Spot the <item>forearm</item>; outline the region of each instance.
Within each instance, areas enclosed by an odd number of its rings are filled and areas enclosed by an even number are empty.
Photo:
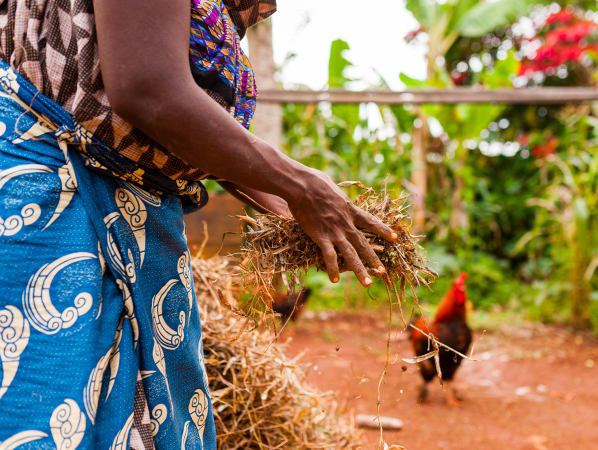
[[[250,133],[235,121],[227,112],[211,99],[199,88],[194,85],[183,87],[179,85],[177,89],[163,90],[160,95],[144,96],[128,106],[130,112],[126,118],[136,126],[193,166],[219,178],[260,191],[286,198],[300,195],[306,189],[302,184],[307,168],[293,160]]]
[[[279,152],[247,131],[196,84],[191,73],[189,58],[190,6],[188,0],[173,1],[161,0],[94,0],[94,5],[102,79],[112,108],[118,114],[172,152],[186,160],[189,164],[221,178],[262,191],[288,198],[301,195],[305,188],[300,184],[310,178],[308,169]]]

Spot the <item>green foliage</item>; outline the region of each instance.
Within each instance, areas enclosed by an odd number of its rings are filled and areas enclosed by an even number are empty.
[[[322,170],[338,180],[359,180],[366,184],[380,188],[386,185],[400,187],[400,180],[407,176],[409,161],[408,156],[398,140],[391,140],[379,135],[385,130],[371,128],[361,105],[291,105],[284,105],[283,116],[283,132],[285,139],[284,150],[294,158],[312,167]],[[347,43],[341,40],[333,41],[331,49],[329,67],[329,86],[336,88],[346,87],[352,80],[346,76],[346,70],[353,65],[345,58],[344,53],[349,48]],[[378,108],[381,114],[387,116],[392,114],[406,133],[412,125],[413,119],[408,111],[403,108]],[[390,126],[385,120],[384,127]]]
[[[496,257],[488,253],[480,251],[470,251],[466,249],[459,249],[455,252],[448,252],[444,246],[437,244],[427,244],[428,256],[434,263],[433,265],[441,276],[433,287],[435,295],[431,297],[433,303],[437,302],[450,288],[453,279],[457,277],[461,271],[469,274],[467,281],[468,296],[476,308],[487,309],[494,305],[507,305],[517,294],[518,281],[513,280],[508,261]]]
[[[513,77],[518,71],[520,63],[519,62],[514,51],[507,52],[506,58],[496,60],[491,66],[485,68],[485,70],[481,73],[480,78],[481,83],[487,88],[494,89],[512,87]]]
[[[400,73],[402,74],[399,74],[399,79],[405,84],[408,89],[418,89],[429,88],[430,84],[425,80],[420,80],[410,77],[404,73]]]
[[[598,152],[598,123],[596,111],[587,107],[472,105],[441,105],[377,107],[382,123],[374,128],[368,118],[374,107],[362,105],[284,105],[285,152],[307,164],[325,171],[338,180],[358,180],[377,188],[386,186],[397,194],[411,177],[412,136],[417,122],[423,120],[435,130],[435,135],[426,137],[425,145],[428,151],[427,238],[423,243],[440,276],[431,289],[418,289],[417,294],[422,302],[433,305],[441,299],[459,272],[468,271],[468,295],[479,311],[513,311],[521,316],[546,321],[569,321],[584,327],[591,321],[598,331]],[[507,39],[506,24],[527,11],[531,1],[498,0],[493,2],[410,0],[406,4],[429,36],[428,77],[423,81],[401,74],[400,79],[409,89],[452,88],[455,82],[439,56],[446,56],[450,70],[473,55],[481,57],[488,50],[484,42]],[[365,292],[351,275],[345,273],[338,285],[330,285],[326,274],[313,271],[308,278],[308,285],[313,288],[312,306],[339,309],[386,305],[386,291],[379,282]],[[485,59],[482,69],[468,74],[466,84],[495,89],[511,87],[520,65],[516,51],[511,49],[505,54]],[[339,40],[332,44],[329,67],[329,87],[346,88],[352,81],[347,74],[352,64],[345,55],[349,45]],[[451,229],[455,195],[462,199],[469,226]],[[517,145],[518,151],[507,154],[492,154],[481,150],[495,144]],[[493,35],[476,38],[462,36],[477,36],[494,30]]]
[[[528,13],[532,5],[539,3],[537,0],[499,0],[495,1],[474,2],[477,3],[470,9],[465,12],[457,24],[456,28],[461,36],[468,37],[479,37],[512,23],[520,17]]]
[[[450,212],[446,199],[450,192],[433,189],[429,197],[429,205],[441,218],[439,225],[429,229],[430,239],[424,243],[441,276],[432,289],[420,289],[418,293],[424,302],[437,303],[448,289],[454,277],[463,270],[470,273],[469,284],[471,297],[477,307],[488,308],[492,305],[508,303],[513,292],[513,272],[505,258],[503,245],[496,245],[492,224],[509,224],[513,215],[519,219],[526,214],[520,208],[514,211],[502,206],[505,202],[501,189],[509,189],[511,204],[525,204],[520,196],[529,197],[521,183],[528,173],[522,174],[509,168],[509,160],[484,157],[477,152],[467,152],[472,164],[467,165],[466,173],[471,187],[465,194],[470,201],[471,214],[479,224],[463,239],[469,245],[454,247],[445,244],[442,234]],[[380,137],[379,130],[370,127],[358,106],[342,105],[328,107],[286,105],[284,111],[285,150],[302,162],[325,171],[338,180],[358,180],[378,188],[385,185],[397,193],[401,190],[402,180],[409,178],[411,142],[401,142],[397,135],[387,138]],[[351,275],[345,274],[338,285],[330,285],[326,274],[313,271],[308,278],[308,284],[313,290],[312,306],[331,308],[360,307],[385,304],[386,293],[383,285],[377,284],[365,293]],[[422,107],[427,114],[440,122],[449,137],[459,142],[477,136],[503,109],[498,105],[443,105]],[[398,133],[410,133],[417,116],[413,108],[397,106],[390,108],[379,108],[387,126],[393,125]],[[341,41],[336,41],[331,50],[330,79],[341,80],[345,84],[351,81],[344,73],[351,63],[342,55],[348,46]],[[483,74],[485,80],[498,86],[509,81],[494,79],[500,77],[508,79],[508,67],[514,68],[513,59],[508,59],[504,63]],[[420,88],[428,86],[428,82],[412,79],[403,74],[401,78],[407,86]],[[489,180],[498,170],[507,175],[500,185]],[[504,238],[509,242],[517,232],[510,230]],[[451,157],[446,157],[447,167],[451,168]],[[389,123],[389,112],[395,123]]]
[[[484,310],[500,307],[512,307],[521,303],[523,295],[528,293],[518,280],[514,279],[508,268],[508,262],[482,252],[456,254],[448,253],[442,245],[434,244],[426,244],[428,255],[434,262],[434,267],[441,274],[430,288],[422,287],[415,290],[421,305],[437,305],[451,287],[453,281],[463,270],[469,274],[467,282],[468,299],[472,301],[475,309]],[[313,290],[310,299],[310,307],[316,309],[341,309],[384,308],[387,304],[387,295],[383,283],[379,281],[366,291],[362,289],[354,277],[349,274],[343,274],[339,283],[335,285],[329,284],[327,275],[321,272],[312,271],[307,278],[307,285]],[[405,314],[410,316],[413,306],[413,296],[408,292],[408,303],[402,308]]]
[[[445,1],[429,0],[408,0],[406,6],[420,24],[421,30],[428,34],[428,52],[427,56],[428,68],[428,81],[430,82],[439,77],[441,81],[450,83],[443,62],[447,54],[459,38],[472,37],[480,37],[507,25],[528,12],[532,5],[542,2],[538,0],[499,0],[482,2],[473,0],[449,0]]]
[[[570,299],[571,311],[569,318],[578,328],[590,325],[590,306],[594,293],[598,291],[598,284],[594,276],[598,260],[598,195],[598,122],[595,118],[586,116],[581,108],[581,114],[571,114],[564,118],[566,125],[558,139],[560,150],[554,154],[538,160],[538,169],[545,172],[547,182],[538,197],[530,200],[528,204],[536,209],[536,218],[533,229],[524,234],[516,250],[528,250],[531,261],[536,255],[549,255],[552,264],[547,268],[540,267],[539,273],[534,274],[536,279],[544,279],[549,291],[557,295],[548,295],[542,300],[557,303],[560,296]]]
[[[342,88],[351,80],[345,76],[345,70],[352,65],[350,61],[346,59],[344,55],[345,51],[349,50],[349,46],[347,42],[339,39],[332,42],[329,61],[329,78],[328,82],[329,88]]]
[[[461,30],[463,26],[464,17],[472,14],[472,11],[476,10],[480,3],[478,0],[458,0],[453,9],[450,20],[447,27],[449,30]],[[462,32],[460,31],[460,35]]]
[[[598,10],[598,3],[594,0],[557,0],[553,2],[563,7],[577,7],[587,11],[594,11]],[[549,3],[548,1],[543,3]]]
[[[430,117],[437,119],[442,125],[449,138],[459,142],[469,139],[478,139],[482,131],[504,111],[504,105],[490,104],[470,104],[464,103],[455,105],[425,105],[422,109]],[[478,75],[479,83],[490,88],[503,88],[512,86],[512,79],[516,73],[518,67],[518,63],[513,52],[509,52],[508,56],[503,60],[499,61],[492,67],[486,68]],[[453,84],[449,82],[438,85],[439,76],[430,82],[415,80],[401,74],[401,80],[413,88],[433,87],[442,88],[451,88]],[[443,77],[449,79],[448,74]]]
[[[438,120],[456,148],[455,157],[461,164],[453,165],[448,157],[449,174],[460,178],[464,189],[458,194],[464,200],[471,227],[448,235],[441,230],[448,218],[438,205],[451,200],[437,191],[431,193],[428,203],[432,210],[441,212],[437,228],[432,230],[431,238],[437,241],[449,235],[448,246],[453,253],[466,254],[462,263],[463,268],[480,250],[510,261],[504,268],[507,279],[518,279],[526,283],[520,286],[517,305],[526,309],[536,318],[544,320],[566,320],[579,327],[586,327],[591,320],[597,323],[595,270],[598,262],[594,229],[598,229],[595,199],[598,198],[593,172],[598,156],[595,140],[595,112],[552,106],[539,106],[501,108],[490,106],[460,105],[455,107],[431,106],[423,108],[427,115]],[[469,72],[465,79],[468,85],[480,83],[490,88],[509,87],[520,65],[513,50],[505,58],[497,53],[481,53],[490,41],[496,50],[510,34],[500,30],[534,2],[481,2],[463,15],[460,36],[449,53],[449,67],[454,71],[458,62],[468,63],[471,55],[478,55],[487,62],[481,72]],[[480,141],[480,131],[485,133],[487,142],[522,139],[524,157],[487,157],[463,150],[462,143],[467,140]],[[427,80],[430,86],[447,87],[439,73],[443,68],[435,67],[436,73]],[[497,33],[480,39],[466,39],[498,29]],[[570,71],[568,79],[560,83],[575,84],[574,72]],[[480,162],[486,162],[493,172],[480,171]],[[524,153],[531,153],[540,159],[535,165]],[[499,119],[510,124],[506,130],[498,129]]]
[[[407,0],[406,5],[407,9],[412,13],[415,18],[422,27],[429,27],[433,25],[436,21],[436,19],[438,4],[435,0]]]
[[[498,28],[503,27],[511,23],[521,16],[527,13],[532,5],[540,3],[540,0],[501,0],[481,2],[477,0],[452,0],[440,2],[433,0],[407,0],[406,6],[423,28],[433,33],[444,36],[456,34],[468,37],[479,37],[491,32]]]

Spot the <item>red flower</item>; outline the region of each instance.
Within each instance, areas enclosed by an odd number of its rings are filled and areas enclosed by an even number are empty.
[[[466,72],[452,71],[450,75],[452,80],[455,85],[459,85],[460,84],[468,78],[468,73]]]
[[[533,156],[537,158],[541,158],[546,157],[552,154],[556,153],[558,145],[558,140],[554,135],[543,145],[535,146],[532,152]]]
[[[579,61],[584,54],[589,51],[595,51],[598,46],[594,43],[587,44],[584,40],[594,33],[598,33],[598,24],[590,21],[580,20],[565,26],[560,26],[548,32],[544,37],[538,36],[534,39],[544,39],[543,45],[536,50],[535,56],[523,61],[519,70],[519,75],[529,75],[535,72],[544,72],[555,69],[564,64],[571,62]],[[547,23],[560,24],[571,21],[574,15],[569,11],[565,11],[549,16]]]
[[[556,61],[558,58],[557,47],[550,45],[545,45],[536,50],[536,55],[534,59],[539,62]]]
[[[530,62],[531,61],[522,61],[522,62],[519,67],[518,75],[521,76],[526,75],[530,73],[535,71],[535,69]]]
[[[564,27],[560,27],[548,32],[546,35],[546,42],[553,44],[562,43],[563,41],[570,42],[577,42],[585,38],[593,32],[598,29],[598,25],[596,23],[588,21],[580,21],[572,24],[572,25]]]
[[[566,10],[555,13],[551,15],[546,19],[546,23],[549,24],[561,23],[565,23],[569,21],[573,18],[573,12],[569,10]]]
[[[525,134],[518,136],[516,140],[520,145],[525,146],[529,145],[530,139],[530,134]]]
[[[562,48],[559,55],[561,63],[572,61],[578,61],[586,49],[581,47],[577,44]]]
[[[572,37],[578,40],[585,38],[591,34],[598,29],[598,25],[594,22],[588,21],[581,21],[574,24],[573,29],[573,35]]]

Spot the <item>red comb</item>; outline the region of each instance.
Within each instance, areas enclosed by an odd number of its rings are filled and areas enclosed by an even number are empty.
[[[466,301],[465,294],[465,288],[466,290],[465,281],[469,275],[463,271],[455,280],[453,284],[453,292],[457,292],[457,297],[456,299],[457,303],[463,303]]]
[[[465,281],[468,277],[470,275],[466,272],[462,272],[459,276],[459,278],[461,281]]]

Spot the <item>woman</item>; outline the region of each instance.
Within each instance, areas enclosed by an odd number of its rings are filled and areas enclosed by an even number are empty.
[[[253,73],[238,44],[247,27],[275,12],[275,0],[127,0],[5,0],[0,2],[0,235],[0,347],[2,374],[0,393],[0,448],[32,447],[83,448],[216,448],[216,437],[203,360],[200,322],[196,306],[182,219],[183,209],[198,209],[208,200],[200,180],[210,175],[253,205],[281,214],[292,214],[323,252],[330,280],[338,282],[337,250],[364,286],[371,284],[367,268],[380,275],[384,267],[356,227],[367,229],[390,240],[397,239],[390,229],[371,216],[355,208],[329,177],[289,158],[246,131],[256,103]]]

